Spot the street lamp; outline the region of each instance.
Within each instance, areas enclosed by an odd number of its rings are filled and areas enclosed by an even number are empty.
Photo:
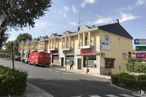
[[[12,49],[11,47],[12,51],[12,68],[14,72],[14,42],[12,42]]]

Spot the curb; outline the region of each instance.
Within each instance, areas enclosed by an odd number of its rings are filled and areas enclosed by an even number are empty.
[[[85,75],[95,77],[101,78],[109,80],[112,78],[109,76],[97,75],[94,74],[93,75],[91,74],[90,74],[86,73],[88,74],[85,73],[73,71],[66,70],[62,68],[63,69],[57,68],[54,69],[56,70],[67,72],[71,72],[72,73]],[[55,68],[51,68],[53,69]]]
[[[124,91],[131,92],[132,94],[132,91],[121,87],[115,85],[111,83],[110,82],[110,86],[117,88]]]
[[[146,97],[146,94],[142,95],[138,94],[136,94],[136,91],[134,91],[120,87],[115,85],[111,83],[110,82],[110,86],[114,87],[121,90],[131,93],[133,93],[131,94],[137,97]]]
[[[53,96],[42,89],[28,82],[27,81],[27,86],[26,91],[23,97],[53,97]]]

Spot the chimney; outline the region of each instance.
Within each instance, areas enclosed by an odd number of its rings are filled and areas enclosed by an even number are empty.
[[[80,31],[80,26],[78,26],[78,31]]]
[[[119,23],[119,19],[116,19],[117,23]]]

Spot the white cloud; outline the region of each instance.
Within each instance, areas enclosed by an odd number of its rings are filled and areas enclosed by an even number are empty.
[[[123,22],[136,19],[137,18],[139,17],[133,15],[129,13],[121,13],[120,18],[119,16],[119,21],[122,22]]]
[[[70,10],[69,7],[65,6],[62,8],[66,11],[69,11]]]
[[[70,25],[76,26],[79,25],[75,22],[69,22]]]
[[[43,27],[54,26],[54,24],[44,21],[37,21],[35,25],[35,27]]]
[[[137,0],[136,5],[141,5],[145,4],[146,0]]]
[[[83,7],[84,7],[88,4],[93,4],[97,1],[95,0],[84,0],[82,4],[80,5]]]
[[[133,10],[135,6],[131,5],[128,5],[130,6],[120,8],[118,11],[123,12],[125,12]]]
[[[78,10],[75,5],[72,5],[72,11],[74,14],[78,13]]]
[[[92,22],[95,24],[101,24],[112,23],[113,21],[114,20],[110,17],[104,17],[98,16],[96,20],[97,21]]]
[[[59,13],[60,14],[65,18],[69,17],[68,16],[66,12],[61,10],[58,11]]]

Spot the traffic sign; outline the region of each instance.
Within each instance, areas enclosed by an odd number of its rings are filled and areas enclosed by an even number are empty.
[[[134,44],[146,44],[146,39],[134,39]]]
[[[136,53],[136,58],[141,59],[146,58],[146,53],[140,52],[141,53]]]
[[[146,51],[146,46],[136,46],[136,51]]]

